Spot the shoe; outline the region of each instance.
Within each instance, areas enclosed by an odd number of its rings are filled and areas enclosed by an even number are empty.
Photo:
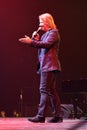
[[[45,118],[44,117],[40,117],[36,116],[32,118],[27,119],[29,120],[28,121],[34,122],[39,123],[37,122],[44,123],[45,122]]]
[[[61,117],[54,117],[47,122],[52,123],[59,123],[63,122],[63,118]]]

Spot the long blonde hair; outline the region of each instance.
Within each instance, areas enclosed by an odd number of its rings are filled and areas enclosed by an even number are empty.
[[[49,28],[54,29],[56,29],[57,28],[55,24],[54,20],[51,14],[47,13],[46,13],[39,15],[39,19],[42,19],[47,25],[48,23]]]

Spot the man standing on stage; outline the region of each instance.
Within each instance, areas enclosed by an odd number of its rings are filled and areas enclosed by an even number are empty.
[[[51,14],[47,13],[46,13],[39,15],[39,26],[38,30],[33,33],[32,38],[28,37],[30,36],[25,36],[24,38],[20,38],[19,41],[23,43],[29,44],[30,47],[38,48],[38,61],[39,65],[38,68],[38,72],[40,75],[40,102],[37,114],[35,117],[27,119],[32,122],[45,122],[45,118],[46,116],[45,114],[46,104],[49,97],[52,107],[53,111],[53,115],[54,114],[52,119],[47,122],[62,122],[63,120],[61,113],[60,100],[56,90],[57,85],[58,75],[61,70],[61,67],[60,62],[58,56],[60,40],[60,37],[59,32],[56,26],[53,18]],[[39,40],[39,33],[38,35],[39,30],[45,31]]]

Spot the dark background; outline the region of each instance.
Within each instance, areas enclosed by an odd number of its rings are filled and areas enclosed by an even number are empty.
[[[61,82],[64,80],[77,80],[87,78],[87,23],[87,7],[86,9],[87,1],[85,0],[42,0],[37,0],[39,1],[33,0],[0,0],[0,111],[5,110],[8,114],[9,116],[9,112],[11,114],[14,109],[20,110],[20,94],[22,91],[23,97],[23,102],[24,104],[33,105],[37,105],[39,100],[39,77],[36,73],[37,57],[37,49],[31,48],[27,45],[19,43],[18,39],[26,34],[30,36],[32,35],[32,32],[38,28],[38,16],[43,13],[47,12],[52,14],[55,20],[55,22],[58,27],[60,32],[61,38],[60,50],[59,55],[62,67],[62,71],[60,75],[59,76],[59,87],[61,87]]]

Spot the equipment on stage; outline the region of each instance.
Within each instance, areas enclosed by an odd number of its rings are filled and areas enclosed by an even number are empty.
[[[62,88],[62,92],[64,95],[68,95],[70,100],[71,100],[72,105],[73,103],[74,111],[74,116],[76,119],[78,115],[76,114],[78,114],[77,109],[78,104],[79,106],[83,107],[82,110],[83,108],[84,116],[87,115],[87,79],[81,79],[79,80],[66,80],[62,82],[62,86],[61,90]],[[68,101],[68,98],[67,99]]]
[[[72,93],[83,93],[81,92],[86,93],[87,93],[87,79],[82,79],[78,80],[66,80],[62,82],[62,91],[64,92],[66,92],[69,93],[67,92]]]

